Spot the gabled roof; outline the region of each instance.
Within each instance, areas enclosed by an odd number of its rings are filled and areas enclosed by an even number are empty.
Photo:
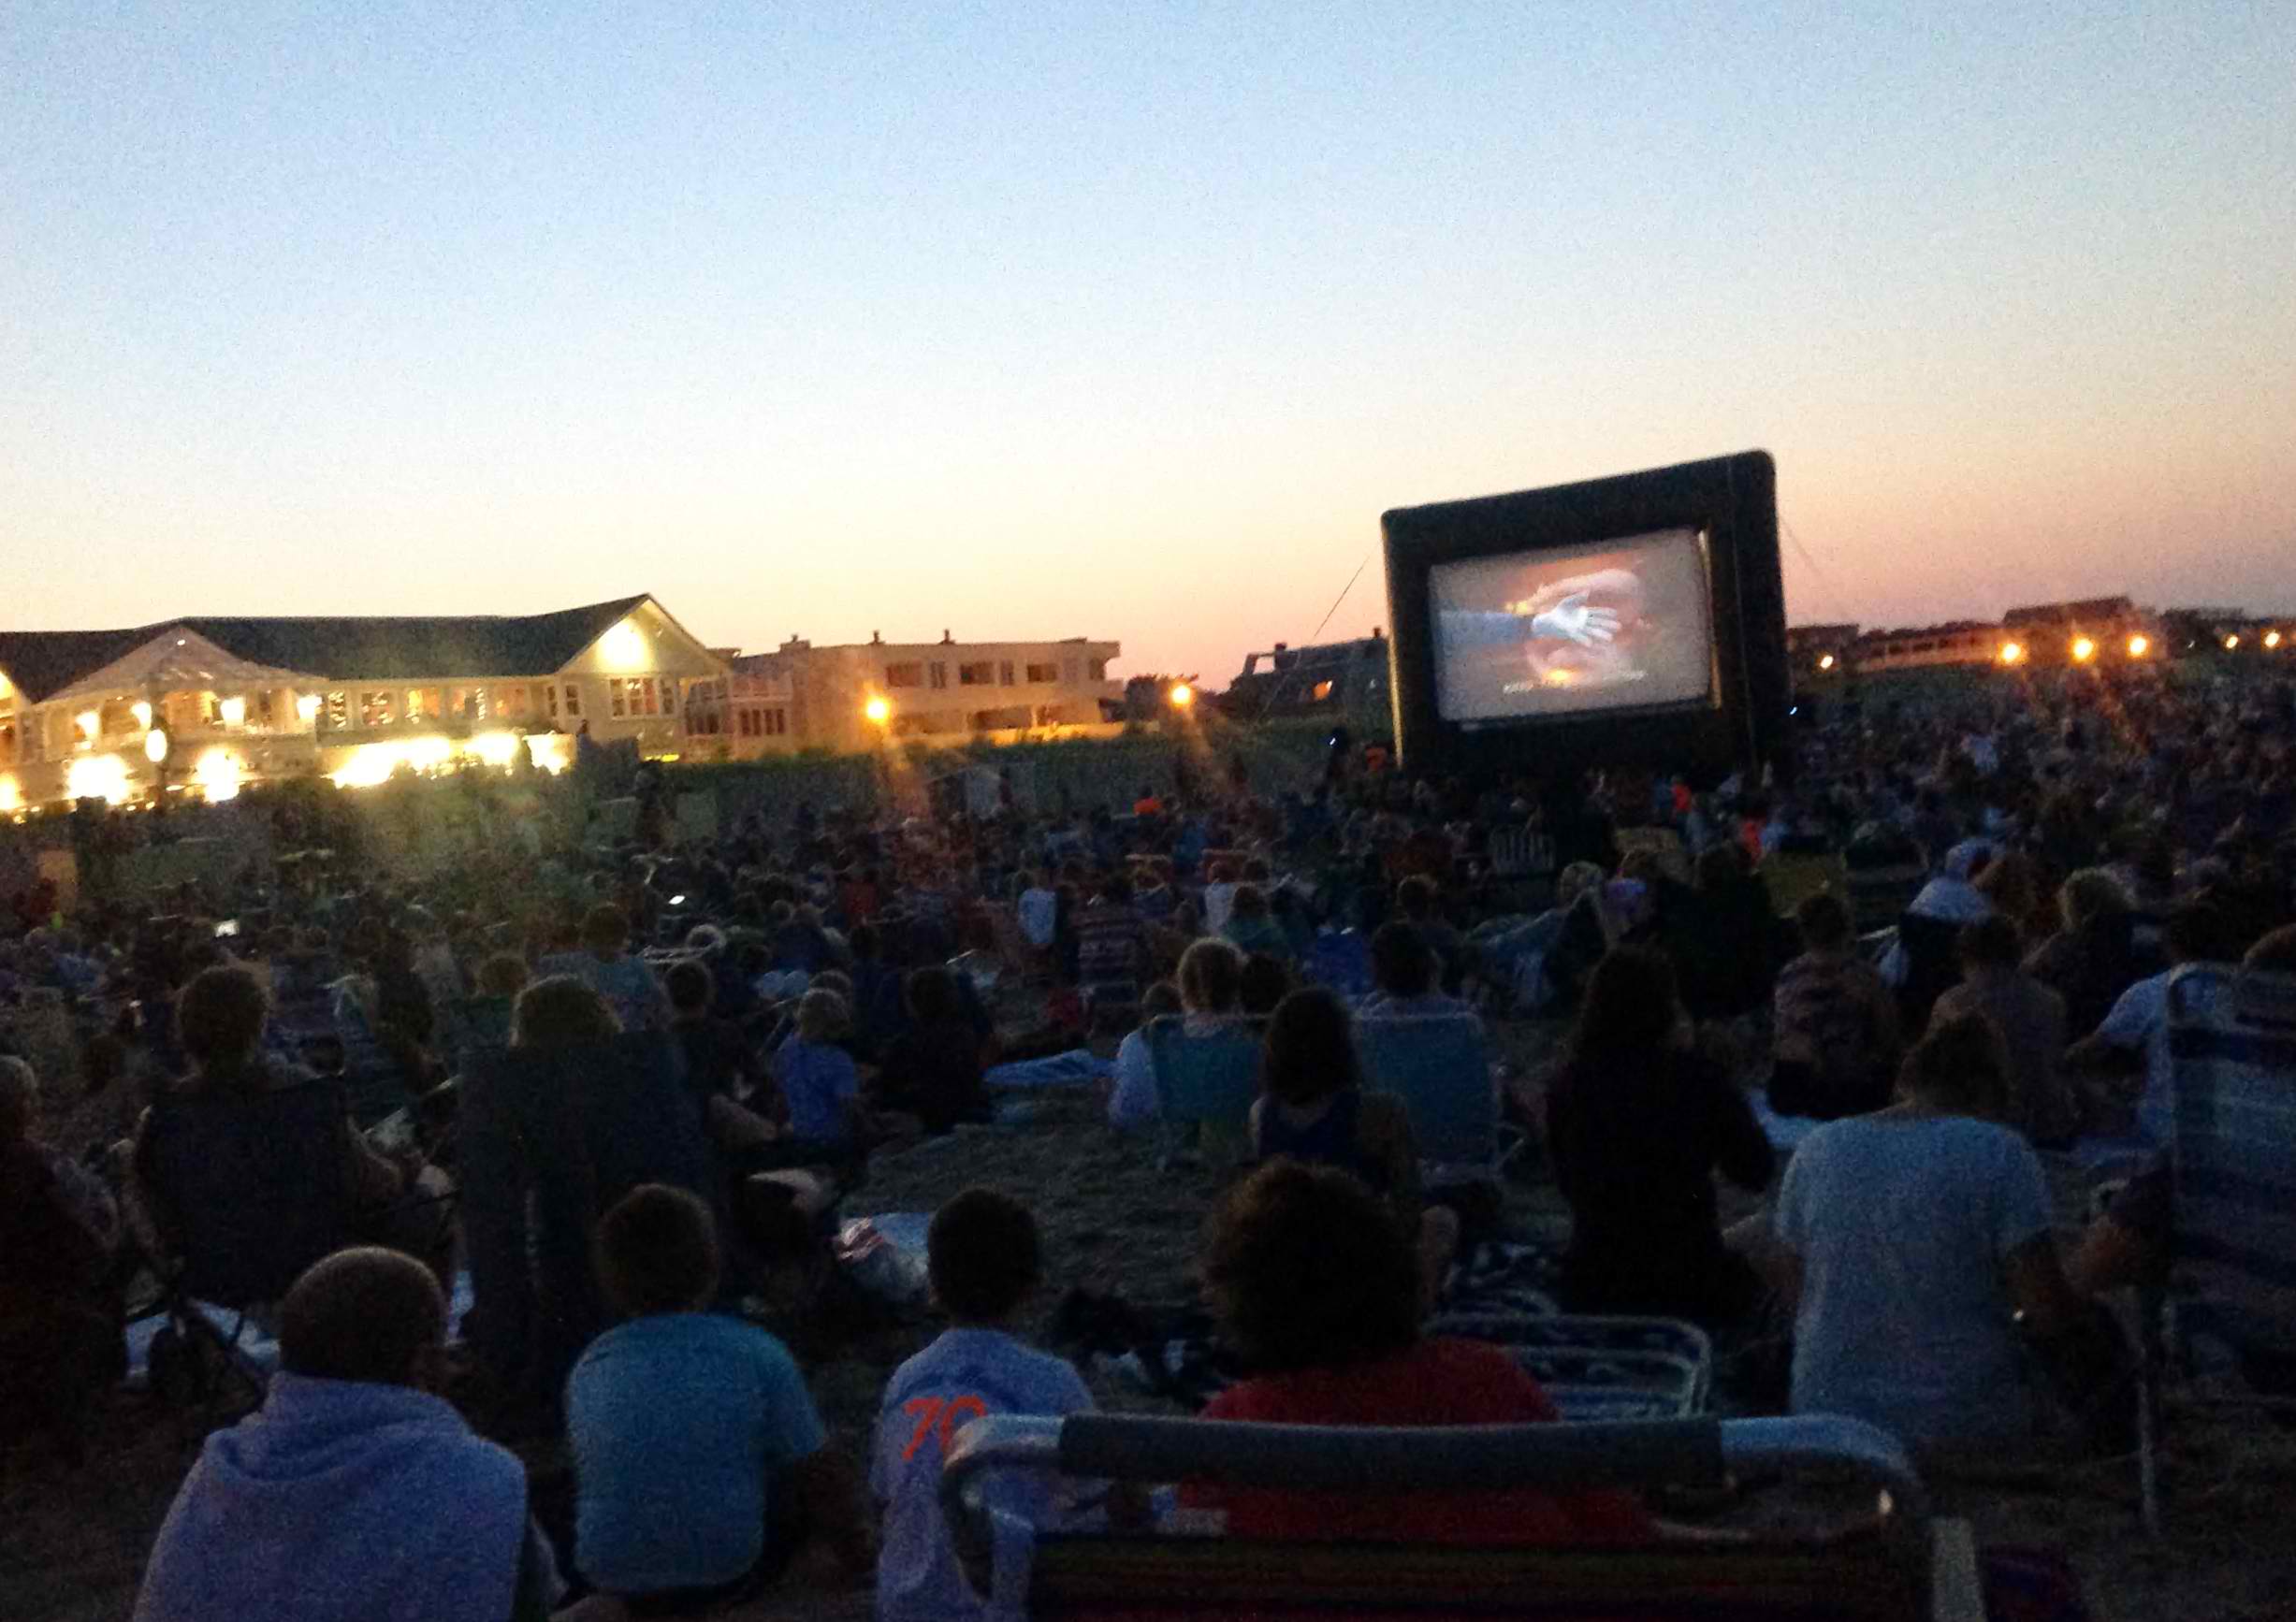
[[[163,621],[138,629],[99,631],[0,631],[0,668],[31,703],[43,702],[167,632],[187,628],[240,659],[271,668],[307,672],[339,681],[397,681],[545,673],[558,670],[648,598],[641,595],[535,615],[260,617],[232,618],[199,616]]]

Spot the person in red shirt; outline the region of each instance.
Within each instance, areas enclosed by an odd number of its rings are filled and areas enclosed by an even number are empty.
[[[1262,1423],[1414,1426],[1551,1422],[1560,1416],[1540,1385],[1498,1346],[1453,1339],[1421,1339],[1418,1258],[1383,1205],[1358,1180],[1343,1172],[1278,1159],[1240,1184],[1215,1214],[1208,1234],[1202,1268],[1212,1311],[1231,1345],[1256,1373],[1213,1399],[1202,1418]],[[1195,1511],[1224,1511],[1229,1535],[1263,1539],[1502,1544],[1637,1542],[1656,1537],[1654,1525],[1633,1497],[1607,1491],[1559,1496],[1544,1492],[1353,1496],[1324,1491],[1223,1487],[1199,1482],[1184,1484],[1183,1504]]]

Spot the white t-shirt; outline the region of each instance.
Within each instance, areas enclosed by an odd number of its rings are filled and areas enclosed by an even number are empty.
[[[1054,891],[1039,888],[1031,888],[1022,893],[1016,907],[1017,923],[1024,937],[1030,945],[1041,949],[1051,946],[1055,936],[1057,911],[1057,898]]]
[[[1883,1116],[1847,1119],[1821,1126],[1802,1142],[1789,1164],[1776,1202],[1775,1233],[1802,1260],[1803,1282],[1795,1329],[1791,1406],[1795,1413],[1838,1413],[1875,1423],[1911,1445],[2014,1438],[2031,1431],[2033,1420],[2000,1263],[2009,1253],[2052,1227],[2045,1175],[2034,1151],[2015,1131],[1973,1118]]]
[[[876,1591],[879,1622],[944,1622],[950,1618],[1000,1617],[1010,1614],[982,1600],[966,1581],[952,1546],[937,1496],[945,1445],[973,1419],[993,1414],[1063,1415],[1092,1411],[1092,1398],[1074,1367],[997,1330],[951,1328],[896,1370],[886,1389],[871,1454],[870,1486],[885,1511]],[[1039,1475],[1005,1471],[988,1484],[987,1499],[995,1510],[1039,1527],[1056,1515],[1055,1482]]]
[[[1224,930],[1232,909],[1235,893],[1239,887],[1235,882],[1223,881],[1206,885],[1202,892],[1201,929],[1206,935],[1217,935]]]
[[[1144,1031],[1137,1030],[1125,1035],[1114,1060],[1115,1079],[1108,1106],[1109,1124],[1120,1130],[1137,1129],[1155,1120],[1160,1112],[1150,1050]]]
[[[2167,1147],[2173,1129],[2173,1062],[2170,1045],[2168,994],[2172,970],[2137,981],[2122,993],[2095,1033],[2114,1048],[2144,1052],[2145,1081],[2136,1109],[2137,1134],[2157,1147]],[[2202,979],[2187,984],[2187,995],[2195,1013],[2206,1013],[2214,1007],[2217,988],[2214,982]]]

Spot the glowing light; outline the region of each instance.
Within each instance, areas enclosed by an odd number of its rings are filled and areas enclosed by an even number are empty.
[[[1567,668],[1556,668],[1547,671],[1544,679],[1548,684],[1560,687],[1571,685],[1576,679],[1575,673]]]
[[[475,736],[469,741],[465,752],[489,766],[506,768],[512,764],[519,747],[517,735],[507,731],[493,731]]]
[[[2149,638],[2141,634],[2129,636],[2127,645],[2128,654],[2132,658],[2144,658],[2149,651]]]
[[[2241,638],[2236,634],[2229,634],[2224,638],[2223,644],[2227,651],[2236,650],[2240,644]]]
[[[387,781],[401,765],[417,772],[436,770],[447,764],[453,757],[453,745],[443,736],[433,735],[360,745],[343,764],[328,775],[338,786],[348,788],[376,787]]]
[[[143,745],[143,751],[147,760],[155,765],[163,763],[167,759],[170,745],[167,733],[162,729],[155,729],[147,732]]]
[[[686,904],[687,898],[683,893],[671,896],[668,905],[673,907],[682,906]]]
[[[2282,638],[2281,632],[2276,630],[2267,631],[2262,640],[2263,646],[2268,649],[2276,649],[2281,645]]]
[[[240,695],[222,699],[219,708],[222,724],[226,728],[237,729],[244,724],[246,709],[245,699]]]
[[[2084,636],[2076,639],[2071,643],[2071,657],[2075,662],[2086,662],[2094,658],[2096,651],[2096,644],[2092,639]]]
[[[1173,684],[1169,692],[1170,702],[1176,708],[1185,709],[1192,705],[1196,696],[1193,688],[1187,683],[1182,682]]]
[[[114,805],[124,804],[132,798],[134,792],[127,764],[119,756],[109,754],[74,759],[67,768],[65,782],[66,795],[73,800],[101,799]]]
[[[195,778],[209,803],[224,803],[239,795],[245,770],[238,757],[226,749],[211,748],[201,757],[195,770]]]
[[[889,721],[892,712],[892,705],[882,695],[872,695],[864,704],[864,714],[870,722],[881,726]]]
[[[14,813],[22,810],[24,804],[17,778],[9,775],[0,775],[0,814]]]
[[[1998,651],[1999,661],[2004,665],[2014,665],[2022,661],[2026,656],[2026,651],[2023,645],[2013,641],[2002,643]]]
[[[1831,671],[1835,666],[1837,661],[1834,654],[1828,653],[1822,656],[1817,662],[1819,671]]]
[[[316,693],[298,695],[296,705],[296,713],[300,720],[310,722],[315,720],[321,708],[321,699]]]
[[[139,728],[150,729],[153,723],[153,712],[149,702],[138,701],[131,705],[131,711]]]
[[[81,734],[84,743],[93,743],[100,734],[101,718],[98,711],[80,712],[75,718],[75,724]]]
[[[606,663],[616,668],[630,669],[641,667],[647,660],[645,636],[632,620],[624,619],[605,632],[599,642],[600,656]]]
[[[538,769],[553,774],[565,770],[570,762],[571,740],[559,733],[529,734],[524,740],[530,760]]]

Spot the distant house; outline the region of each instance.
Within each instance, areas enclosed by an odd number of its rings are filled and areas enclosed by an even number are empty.
[[[172,789],[225,797],[245,781],[318,772],[348,785],[378,782],[403,764],[425,770],[468,758],[506,765],[522,750],[545,770],[570,759],[572,735],[586,730],[601,742],[629,739],[647,756],[677,755],[685,745],[684,707],[697,688],[724,680],[728,667],[648,595],[531,615],[258,617],[186,616],[133,629],[97,631],[0,631],[0,810],[92,797],[121,803]]]
[[[1388,643],[1376,629],[1370,638],[1293,648],[1279,642],[1269,651],[1250,653],[1221,701],[1228,715],[1243,721],[1267,717],[1323,717],[1373,731],[1384,731],[1392,721]]]

